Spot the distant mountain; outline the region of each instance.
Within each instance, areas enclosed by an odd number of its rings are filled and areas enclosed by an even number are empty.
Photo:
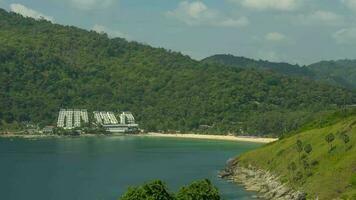
[[[287,75],[294,75],[299,76],[312,77],[313,75],[314,74],[305,67],[302,67],[298,65],[294,65],[287,63],[282,63],[284,62],[279,63],[266,61],[262,60],[256,60],[248,58],[230,55],[224,54],[220,54],[218,55],[214,55],[206,58],[201,61],[205,63],[216,64],[226,65],[228,66],[240,68],[247,68],[266,69],[281,73]]]
[[[350,88],[356,88],[356,60],[339,60],[337,61],[324,61],[313,64],[308,66],[308,69],[312,71],[316,76],[317,79],[326,81],[333,84],[337,85],[341,85]]]
[[[305,78],[313,79],[331,84],[348,88],[356,88],[356,61],[354,60],[323,61],[307,66],[292,65],[287,63],[279,63],[260,60],[255,60],[247,58],[230,55],[221,54],[219,55],[214,55],[206,58],[201,61],[205,63],[216,64],[220,64],[240,68],[255,68],[260,69],[271,70],[283,74],[291,76],[301,76]]]
[[[322,110],[333,109],[340,104],[356,102],[356,94],[345,89],[324,84],[300,77],[289,77],[275,72],[258,69],[239,68],[196,61],[187,56],[160,48],[155,48],[135,42],[128,42],[122,38],[109,39],[106,35],[73,27],[54,24],[47,21],[28,18],[0,9],[0,129],[21,128],[23,122],[39,123],[43,125],[56,123],[57,114],[60,108],[85,108],[91,111],[95,110],[132,111],[143,129],[152,131],[165,130],[179,130],[183,132],[225,133],[263,135],[271,134],[279,135],[297,128]]]

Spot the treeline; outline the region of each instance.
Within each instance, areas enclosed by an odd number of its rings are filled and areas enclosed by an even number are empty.
[[[218,64],[225,65],[238,68],[254,68],[258,69],[269,70],[290,76],[304,77],[307,78],[327,83],[334,85],[352,89],[356,89],[356,60],[350,60],[324,61],[319,62],[306,66],[294,65],[287,63],[280,63],[272,62],[261,60],[255,60],[243,57],[236,56],[224,54],[219,54],[208,57],[202,60],[202,62],[214,64]]]
[[[43,125],[55,124],[59,108],[83,108],[94,110],[132,111],[143,129],[151,131],[173,131],[192,132],[274,135],[281,135],[286,132],[295,129],[322,110],[335,109],[338,105],[356,103],[355,92],[302,78],[285,76],[275,72],[256,69],[240,69],[232,67],[199,62],[181,54],[160,48],[154,48],[134,42],[128,42],[122,38],[109,39],[106,35],[67,26],[56,25],[46,21],[40,21],[22,17],[16,14],[0,10],[0,128],[20,127],[23,122],[39,123]]]

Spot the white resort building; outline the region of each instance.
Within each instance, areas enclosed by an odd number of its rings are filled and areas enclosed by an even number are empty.
[[[118,116],[120,116],[120,124],[116,117],[114,113],[115,112],[99,111],[94,111],[93,113],[96,121],[95,123],[98,125],[102,125],[107,131],[115,133],[119,133],[136,132],[138,129],[138,124],[135,123],[135,120],[131,112],[124,112]]]
[[[120,120],[119,122],[114,112],[108,111],[93,111],[93,120],[94,118],[93,124],[96,124],[98,126],[103,126],[107,131],[117,133],[123,133],[134,132],[138,131],[138,124],[135,123],[135,119],[131,112],[122,112],[119,116]],[[88,125],[89,119],[87,110],[81,109],[60,109],[58,117],[57,126],[66,129],[71,129],[83,126],[83,123]]]
[[[59,112],[57,124],[57,127],[60,127],[66,129],[71,129],[79,127],[81,127],[82,122],[85,123],[89,123],[88,114],[87,115],[87,110],[74,109],[61,109]]]

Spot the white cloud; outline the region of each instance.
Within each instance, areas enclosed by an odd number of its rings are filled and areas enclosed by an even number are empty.
[[[271,41],[276,42],[286,40],[287,37],[283,34],[278,32],[272,32],[270,33],[269,33],[265,35],[265,39],[268,41]]]
[[[333,12],[320,10],[317,10],[310,14],[306,15],[301,15],[299,16],[299,20],[302,24],[311,25],[341,25],[345,22],[344,17]]]
[[[356,0],[341,0],[341,2],[342,2],[349,8],[355,11],[356,11]]]
[[[300,6],[301,2],[301,0],[227,0],[234,3],[238,3],[245,7],[252,9],[261,10],[274,10],[289,11],[294,10]]]
[[[109,6],[113,4],[114,2],[114,0],[69,0],[71,4],[75,6],[76,8],[84,10],[89,10],[97,8],[104,8]]]
[[[10,9],[11,11],[19,14],[25,17],[30,17],[38,20],[40,19],[44,19],[52,22],[54,21],[53,17],[45,15],[39,12],[32,9],[28,8],[25,6],[21,4],[10,4]]]
[[[342,44],[352,44],[352,45],[356,44],[356,28],[354,27],[352,28],[348,28],[342,29],[333,34],[332,38],[333,37],[337,43]]]
[[[246,17],[242,17],[236,18],[228,17],[215,10],[211,9],[201,1],[187,2],[189,1],[182,1],[175,10],[166,12],[166,16],[174,18],[178,20],[182,21],[188,25],[192,26],[197,25],[208,25],[212,26],[231,27],[239,27],[248,25],[249,21]]]
[[[120,31],[111,29],[104,26],[102,25],[96,24],[90,29],[92,30],[99,33],[107,33],[109,37],[113,38],[116,37],[124,38],[128,40],[132,39],[131,38],[129,35]]]
[[[232,27],[236,27],[245,26],[249,24],[249,21],[247,17],[241,17],[237,19],[229,18],[219,21],[220,22],[216,24],[217,26]]]

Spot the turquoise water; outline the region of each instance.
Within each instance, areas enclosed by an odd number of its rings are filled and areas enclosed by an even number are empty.
[[[245,191],[240,187],[236,185],[217,178],[217,171],[223,168],[226,161],[230,158],[241,153],[258,147],[258,144],[205,140],[166,138],[156,138],[123,136],[117,137],[69,138],[28,140],[24,139],[0,139],[0,199],[11,200],[115,200],[131,185],[137,185],[153,179],[160,179],[166,182],[171,190],[174,191],[181,186],[187,184],[196,179],[208,178],[216,185],[224,198],[231,200],[247,200],[252,199],[252,194]]]

